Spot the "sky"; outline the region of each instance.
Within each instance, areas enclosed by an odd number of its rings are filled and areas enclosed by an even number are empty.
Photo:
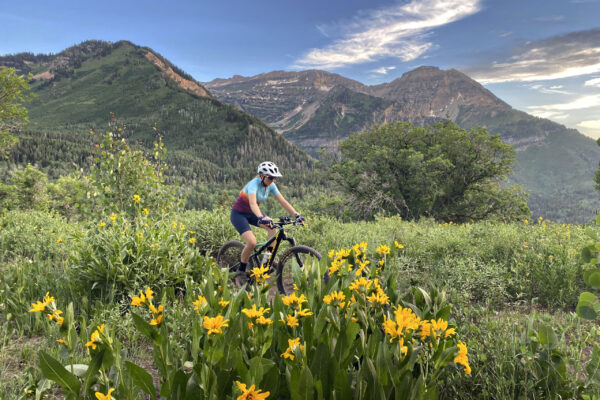
[[[388,82],[419,66],[430,65],[445,69],[455,68],[475,79],[497,96],[515,108],[536,116],[547,118],[594,138],[600,138],[600,0],[306,0],[302,1],[244,0],[170,0],[105,0],[101,2],[32,0],[25,2],[0,0],[0,56],[22,52],[43,53],[58,53],[66,48],[91,39],[110,41],[128,40],[138,45],[150,47],[201,82],[238,75],[250,76],[275,70],[323,69],[370,85]]]

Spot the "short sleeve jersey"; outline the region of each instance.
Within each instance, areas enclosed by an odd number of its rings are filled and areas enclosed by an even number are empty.
[[[276,196],[280,193],[274,182],[266,188],[262,185],[260,177],[256,177],[246,184],[246,185],[241,191],[237,199],[232,208],[237,211],[244,213],[252,213],[249,202],[249,194],[256,194],[257,203],[259,204],[263,202],[268,198],[269,194]]]

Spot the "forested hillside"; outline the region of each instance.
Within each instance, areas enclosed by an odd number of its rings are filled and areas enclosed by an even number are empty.
[[[20,73],[33,73],[32,90],[37,96],[27,107],[30,121],[23,132],[17,133],[20,141],[11,152],[8,165],[34,163],[54,178],[69,171],[74,165],[85,166],[91,151],[91,132],[101,133],[107,128],[112,115],[122,124],[122,134],[131,141],[150,148],[158,133],[169,150],[168,159],[171,169],[169,173],[174,179],[192,184],[200,182],[241,182],[251,176],[259,160],[274,160],[290,175],[300,179],[313,167],[310,158],[256,118],[218,101],[188,75],[151,50],[125,41],[115,43],[88,41],[52,56],[24,54],[0,57],[0,64],[17,68]]]

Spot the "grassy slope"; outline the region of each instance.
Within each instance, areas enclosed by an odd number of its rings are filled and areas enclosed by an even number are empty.
[[[154,138],[154,125],[164,136],[164,141],[172,156],[171,163],[175,162],[175,169],[187,170],[187,178],[211,180],[217,174],[235,176],[238,169],[255,168],[256,160],[272,159],[286,169],[310,169],[311,163],[308,157],[257,119],[228,105],[224,105],[212,98],[198,97],[179,88],[143,56],[149,51],[126,42],[119,42],[107,55],[89,55],[72,74],[49,84],[43,81],[36,82],[31,89],[39,96],[28,105],[30,123],[27,127],[28,142],[34,140],[37,132],[62,133],[61,140],[68,140],[69,135],[79,142],[92,128],[101,132],[105,130],[111,113],[115,113],[118,119],[127,125],[126,132],[130,139],[150,146]],[[44,163],[44,151],[40,151],[35,162]],[[36,146],[53,145],[40,139]],[[64,162],[71,165],[67,155]],[[24,150],[17,148],[16,152]]]

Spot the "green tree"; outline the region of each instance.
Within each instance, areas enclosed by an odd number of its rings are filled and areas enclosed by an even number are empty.
[[[406,219],[417,219],[423,216],[445,221],[464,222],[490,218],[515,219],[529,216],[530,212],[527,206],[527,196],[519,186],[504,187],[500,185],[512,171],[511,167],[515,160],[515,149],[511,146],[501,142],[499,135],[490,135],[485,128],[477,128],[467,131],[451,122],[438,123],[432,126],[418,127],[406,122],[397,122],[380,126],[352,135],[340,144],[341,159],[332,164],[333,176],[350,198],[350,203],[358,217],[371,218],[376,214],[382,212],[401,216]]]
[[[17,207],[21,209],[28,210],[32,209],[39,210],[47,210],[49,206],[49,200],[46,188],[47,180],[47,176],[29,163],[23,170],[15,171],[12,177],[12,182],[15,189],[15,198]]]
[[[102,141],[97,146],[89,180],[91,189],[90,194],[93,204],[91,209],[87,211],[98,215],[115,212],[124,212],[132,216],[136,215],[138,209],[146,208],[161,213],[174,210],[181,207],[181,201],[177,198],[175,187],[164,184],[164,173],[167,167],[165,161],[166,150],[161,140],[161,135],[157,134],[158,139],[154,143],[154,148],[151,154],[147,154],[141,150],[132,148],[121,135],[125,125],[118,123],[112,115],[110,126],[113,131],[107,132]]]
[[[29,89],[28,81],[31,80],[31,73],[25,78],[18,75],[14,68],[8,68],[4,66],[0,66],[0,158],[5,158],[7,154],[7,150],[17,143],[17,138],[10,134],[11,132],[18,129],[24,124],[28,122],[27,110],[21,104],[35,95],[26,93]]]

